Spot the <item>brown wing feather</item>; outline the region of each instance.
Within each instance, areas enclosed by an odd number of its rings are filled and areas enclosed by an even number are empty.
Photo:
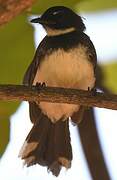
[[[96,77],[96,72],[97,58],[96,51],[94,46],[92,42],[88,36],[87,36],[84,32],[81,40],[81,44],[82,42],[83,46],[87,47],[87,50],[88,60],[92,63],[94,67],[94,72]],[[88,107],[81,106],[79,110],[73,114],[71,118],[74,123],[76,124],[81,122],[83,118],[83,115],[85,111],[87,108]]]

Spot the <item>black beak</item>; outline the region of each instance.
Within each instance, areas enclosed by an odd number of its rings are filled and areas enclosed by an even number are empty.
[[[37,17],[39,18],[35,18],[30,21],[32,23],[38,23],[43,25],[47,25],[56,24],[54,22],[50,21],[42,20],[44,19]]]
[[[30,21],[32,23],[44,23],[41,18],[37,17],[39,18],[35,18]]]

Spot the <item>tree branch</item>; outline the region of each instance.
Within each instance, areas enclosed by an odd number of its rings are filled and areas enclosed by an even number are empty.
[[[106,108],[110,109],[117,110],[117,95],[111,94],[106,94],[104,93],[87,91],[74,89],[70,89],[54,87],[41,87],[40,89],[36,89],[38,88],[34,86],[30,87],[22,85],[0,85],[0,100],[11,100],[30,101],[36,101],[34,102],[46,101],[54,103],[61,103],[76,104],[80,104],[85,106],[89,106],[89,107],[93,106],[101,108]]]
[[[18,15],[23,11],[26,9],[27,9],[32,6],[32,5],[35,0],[0,0],[0,25],[4,24],[8,22],[12,19]]]

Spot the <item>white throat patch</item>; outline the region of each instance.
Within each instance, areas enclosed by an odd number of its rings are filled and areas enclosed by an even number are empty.
[[[57,30],[46,27],[46,31],[48,36],[54,36],[61,35],[75,31],[75,29],[76,28],[72,27],[62,30],[58,29],[60,30]]]

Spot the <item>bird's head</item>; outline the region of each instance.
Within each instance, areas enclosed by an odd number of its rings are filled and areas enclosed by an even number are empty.
[[[66,7],[62,6],[56,6],[48,9],[42,14],[42,16],[31,20],[32,23],[38,23],[42,24],[45,29],[46,30],[48,35],[52,36],[54,35],[58,35],[62,34],[76,30],[80,32],[83,32],[85,30],[85,26],[81,17],[70,9]]]

